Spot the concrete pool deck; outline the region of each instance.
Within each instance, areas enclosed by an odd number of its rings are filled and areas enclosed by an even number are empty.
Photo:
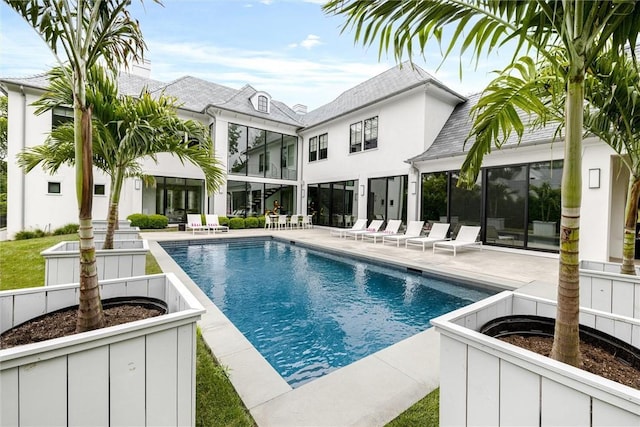
[[[262,229],[240,230],[214,234],[183,232],[153,232],[141,233],[142,237],[149,240],[151,251],[164,272],[174,272],[190,289],[207,309],[199,324],[204,338],[220,363],[228,368],[230,380],[259,426],[295,427],[310,426],[383,426],[437,387],[439,383],[439,336],[433,329],[429,329],[293,390],[248,341],[159,245],[161,241],[215,239],[257,236],[275,236],[289,241],[415,269],[481,283],[503,289],[517,289],[522,292],[554,299],[558,274],[558,255],[492,248],[461,250],[455,258],[450,252],[439,251],[434,255],[429,247],[424,253],[419,247],[406,248],[331,236],[329,228],[317,227],[312,229],[271,231]]]

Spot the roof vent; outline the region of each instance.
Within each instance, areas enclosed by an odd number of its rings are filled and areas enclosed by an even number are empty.
[[[298,114],[303,115],[307,113],[307,106],[305,105],[299,104],[295,104],[292,108],[294,112]]]

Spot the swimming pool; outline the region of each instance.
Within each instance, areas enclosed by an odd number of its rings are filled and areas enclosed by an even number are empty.
[[[163,245],[168,253],[247,338],[252,344],[292,387],[296,387],[398,342],[430,327],[430,319],[493,294],[491,290],[469,287],[394,268],[270,239],[252,239],[220,243]]]

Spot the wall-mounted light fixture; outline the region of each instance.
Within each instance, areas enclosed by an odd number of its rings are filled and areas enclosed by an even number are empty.
[[[135,179],[134,182],[134,186],[135,190],[140,190],[141,188],[141,180],[139,179]]]
[[[364,185],[360,185],[360,196],[364,196],[365,194],[365,187]]]
[[[412,195],[416,194],[416,188],[417,186],[415,181],[411,181],[413,182],[410,182],[410,190]]]
[[[589,188],[591,189],[595,189],[600,188],[600,168],[595,168],[593,169],[589,169]]]

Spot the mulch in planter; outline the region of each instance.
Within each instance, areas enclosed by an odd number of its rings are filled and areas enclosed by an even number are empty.
[[[77,307],[78,306],[44,315],[15,327],[0,335],[0,349],[38,342],[61,337],[76,334]],[[113,326],[162,315],[166,312],[158,308],[141,305],[122,304],[103,308],[106,327]]]
[[[580,346],[581,355],[583,364],[582,369],[592,373],[628,386],[633,388],[640,389],[640,371],[609,352],[592,344],[581,341]],[[553,337],[512,335],[498,338],[504,341],[548,357],[551,352]]]

